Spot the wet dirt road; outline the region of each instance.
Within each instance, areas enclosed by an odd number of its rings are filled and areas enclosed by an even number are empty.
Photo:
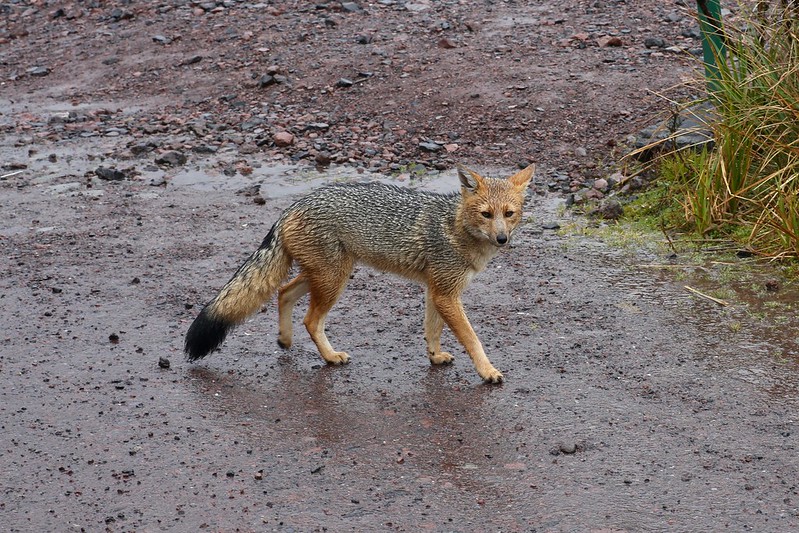
[[[64,185],[56,180],[37,184],[22,174],[2,180],[0,310],[0,458],[3,529],[10,531],[703,531],[788,531],[799,527],[799,465],[796,424],[799,376],[793,321],[771,339],[745,324],[733,335],[722,312],[687,294],[679,282],[637,264],[661,261],[657,257],[625,255],[591,240],[563,237],[539,227],[557,213],[551,199],[536,197],[510,251],[500,254],[464,295],[468,313],[494,364],[507,375],[504,386],[484,386],[449,333],[443,340],[458,358],[452,367],[430,368],[422,338],[423,292],[412,283],[360,268],[327,324],[331,338],[354,357],[350,366],[325,367],[304,331],[298,328],[292,350],[277,349],[274,302],[234,332],[221,350],[197,365],[182,361],[182,338],[192,318],[257,244],[294,195],[277,195],[261,207],[228,188],[212,191],[198,183],[161,189],[130,182]],[[456,178],[450,174],[434,184],[439,189]],[[169,369],[158,368],[160,356],[172,361]]]

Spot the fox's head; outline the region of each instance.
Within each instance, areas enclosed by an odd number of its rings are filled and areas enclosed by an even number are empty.
[[[521,220],[525,192],[533,176],[535,168],[533,164],[506,179],[484,178],[473,171],[461,166],[457,167],[461,184],[462,202],[461,216],[465,229],[473,236],[487,241],[497,247],[505,246],[510,240],[511,234]]]

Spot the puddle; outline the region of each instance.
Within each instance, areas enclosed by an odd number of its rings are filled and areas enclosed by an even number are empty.
[[[771,266],[753,267],[748,263],[721,265],[712,263],[683,266],[679,268],[647,252],[631,253],[580,237],[578,247],[588,249],[593,256],[602,256],[607,267],[596,272],[602,276],[601,282],[612,287],[622,295],[618,306],[621,314],[656,313],[663,324],[672,325],[679,331],[689,327],[695,330],[713,349],[704,356],[713,367],[738,379],[756,385],[780,401],[799,405],[799,318],[796,313],[799,303],[799,286],[789,281],[780,280],[780,274]],[[728,304],[722,305],[700,295],[706,295]]]

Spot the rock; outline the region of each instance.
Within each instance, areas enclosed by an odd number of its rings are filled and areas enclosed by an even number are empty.
[[[277,83],[277,81],[273,75],[269,74],[264,74],[258,81],[258,87],[263,88],[268,87]]]
[[[620,172],[615,172],[607,178],[607,182],[608,188],[613,188],[625,179],[624,175]]]
[[[159,357],[158,364],[159,368],[164,369],[169,369],[171,365],[170,360],[164,357]]]
[[[256,144],[252,143],[244,143],[239,148],[239,153],[245,155],[250,155],[258,152],[259,148]]]
[[[572,443],[561,443],[559,446],[559,451],[565,454],[573,454],[577,451],[577,447],[576,444]]]
[[[329,152],[326,151],[322,151],[317,153],[314,159],[317,164],[321,166],[329,166],[331,163],[331,156]]]
[[[770,279],[765,282],[765,287],[766,291],[771,292],[776,292],[780,290],[780,284],[778,280],[774,279]]]
[[[683,17],[679,12],[674,11],[674,12],[669,13],[665,18],[666,23],[667,22],[676,23],[681,21]]]
[[[130,20],[134,18],[133,13],[123,10],[119,8],[115,8],[110,12],[110,17],[114,22],[118,22],[124,20]]]
[[[574,194],[574,204],[580,204],[584,203],[589,200],[598,200],[603,198],[604,194],[600,191],[593,188],[585,188],[580,190]]]
[[[210,145],[198,145],[193,147],[192,146],[192,151],[199,154],[213,154],[217,152],[218,148],[214,146]]]
[[[681,34],[683,37],[695,39],[701,39],[701,31],[699,27],[693,27],[682,31]]]
[[[597,39],[597,42],[600,47],[620,47],[624,45],[622,39],[616,36],[604,36]]]
[[[663,39],[654,37],[647,37],[644,41],[644,46],[649,49],[650,48],[662,48],[666,46],[666,42]]]
[[[431,5],[429,0],[421,0],[417,2],[413,2],[405,3],[404,6],[405,9],[412,12],[420,12],[425,10],[430,9]]]
[[[306,131],[325,131],[329,129],[330,125],[326,123],[322,122],[316,122],[314,123],[310,123],[305,126]]]
[[[455,42],[448,38],[441,38],[438,43],[438,47],[444,49],[452,49],[457,47],[457,44]]]
[[[594,181],[593,187],[596,189],[605,192],[608,188],[608,181],[605,179],[601,178]]]
[[[594,210],[590,214],[593,216],[607,220],[618,220],[624,214],[623,206],[616,200],[611,198],[604,201]]]
[[[126,179],[127,177],[126,173],[122,171],[115,168],[107,168],[101,166],[96,169],[95,173],[99,178],[103,180],[114,181],[121,181]]]
[[[428,152],[433,153],[440,151],[443,147],[442,145],[433,141],[424,141],[420,142],[418,146],[424,151]]]
[[[574,149],[574,152],[575,156],[580,157],[587,157],[587,150],[583,147],[578,147]]]
[[[164,153],[157,157],[154,162],[159,165],[175,166],[179,166],[184,165],[187,161],[187,157],[182,153],[178,151],[169,151]]]
[[[41,66],[36,66],[31,68],[27,71],[29,75],[36,77],[43,77],[48,75],[52,72],[49,68]]]
[[[349,79],[345,78],[342,78],[337,81],[336,85],[337,87],[348,88],[353,86],[353,81]]]
[[[356,13],[362,11],[361,7],[355,2],[341,2],[341,7],[343,11],[351,13]]]
[[[276,146],[281,147],[286,147],[290,146],[294,143],[295,139],[294,135],[286,131],[282,131],[277,133],[273,135],[273,140]]]
[[[542,224],[542,229],[547,230],[557,230],[561,228],[561,227],[558,222],[552,221],[551,222],[547,222]]]
[[[154,35],[152,38],[153,41],[159,44],[163,44],[165,45],[171,43],[171,39],[165,36],[161,35]]]

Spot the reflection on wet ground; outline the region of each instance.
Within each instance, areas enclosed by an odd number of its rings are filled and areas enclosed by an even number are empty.
[[[0,463],[6,475],[0,507],[12,530],[74,530],[339,531],[658,531],[729,530],[788,531],[799,525],[797,406],[796,289],[791,283],[767,290],[768,274],[756,271],[730,272],[714,265],[654,269],[658,256],[624,252],[588,238],[571,239],[541,229],[541,222],[558,217],[556,203],[534,196],[512,248],[500,254],[463,296],[468,313],[492,360],[509,378],[501,387],[482,386],[470,363],[449,332],[442,341],[457,357],[452,367],[432,368],[425,357],[422,336],[423,293],[416,285],[360,268],[327,322],[331,337],[354,357],[346,367],[326,367],[297,320],[295,345],[287,353],[275,348],[276,313],[273,303],[233,332],[221,350],[195,365],[181,361],[182,335],[199,306],[249,253],[294,194],[321,183],[318,173],[263,170],[246,179],[270,202],[260,207],[236,194],[240,182],[225,182],[210,194],[198,175],[188,172],[165,189],[99,183],[107,194],[94,197],[44,194],[49,182],[4,191],[19,209],[0,243],[7,251],[1,316],[8,325],[0,358],[3,429]],[[451,172],[432,180],[396,179],[400,184],[454,191],[458,182]],[[724,308],[684,291],[684,284],[732,303]],[[291,185],[291,196],[282,196],[275,187],[282,179]],[[39,220],[54,198],[64,207]],[[171,369],[157,366],[161,356],[171,358]]]

